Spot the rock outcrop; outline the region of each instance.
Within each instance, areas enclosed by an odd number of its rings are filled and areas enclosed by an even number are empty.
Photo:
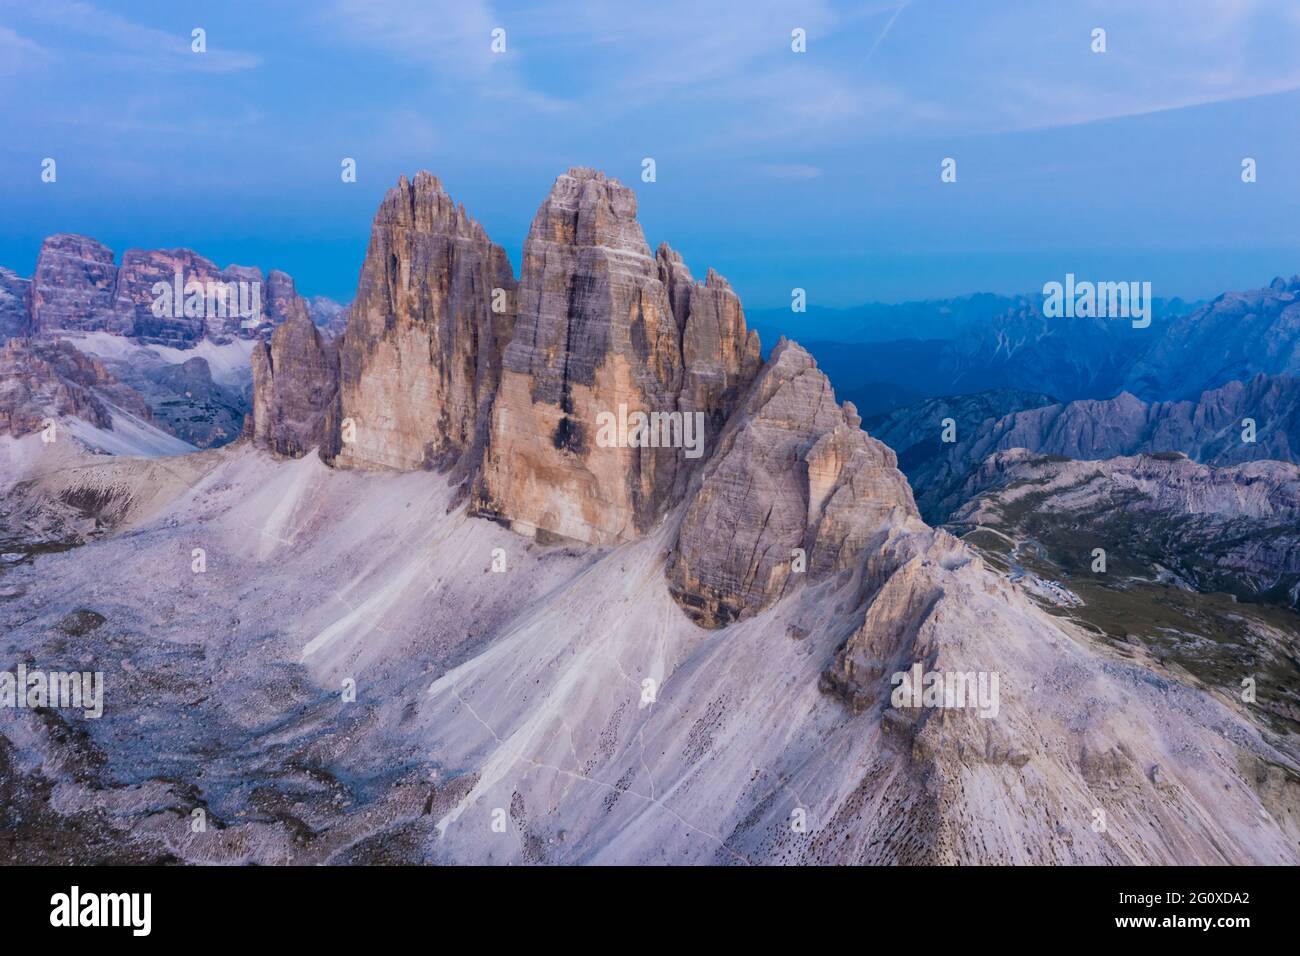
[[[290,317],[274,331],[269,342],[259,341],[252,354],[254,388],[250,430],[253,440],[281,455],[299,457],[316,447],[327,457],[337,452],[338,353],[334,343],[326,340],[304,312]]]
[[[889,674],[907,670],[914,661],[933,659],[945,630],[936,626],[939,604],[960,601],[960,593],[969,587],[968,582],[948,572],[972,565],[981,569],[983,563],[950,534],[927,529],[894,527],[885,529],[870,552],[864,555],[860,585],[862,620],[836,654],[832,666],[821,675],[822,688],[843,698],[856,712],[881,703],[886,696]]]
[[[852,405],[838,406],[829,382],[803,348],[782,339],[721,437],[720,447],[704,469],[681,524],[678,541],[667,570],[673,596],[693,620],[706,627],[719,627],[764,609],[783,593],[794,574],[805,573],[813,580],[852,567],[871,538],[889,526],[918,516],[911,492],[891,450],[865,434]]]
[[[129,317],[120,316],[114,311],[117,271],[112,250],[90,238],[71,234],[57,234],[47,238],[42,244],[31,286],[31,312],[33,333],[47,335],[60,331],[85,331],[104,330],[120,334],[131,334],[133,323]]]
[[[355,428],[354,440],[343,442],[335,463],[342,467],[407,469],[448,467],[479,452],[489,407],[497,388],[502,352],[513,331],[515,284],[506,254],[428,172],[421,172],[388,192],[375,216],[368,250],[340,352],[341,416]]]
[[[636,198],[630,189],[594,170],[574,169],[559,177],[536,215],[525,244],[516,333],[504,356],[501,386],[493,410],[486,457],[475,493],[475,510],[529,534],[540,533],[599,544],[630,540],[645,532],[664,514],[695,464],[703,459],[728,411],[758,365],[758,338],[746,332],[738,300],[721,278],[712,273],[704,285],[694,283],[679,256],[666,248],[653,258],[636,218]]]
[[[0,346],[12,337],[22,337],[30,334],[30,280],[24,279],[9,269],[0,268]]]
[[[150,410],[134,391],[118,382],[100,362],[85,355],[68,342],[13,339],[0,352],[0,433],[19,437],[41,430],[46,420],[76,417],[98,428],[111,430],[113,426],[112,404],[146,421],[152,420]]]

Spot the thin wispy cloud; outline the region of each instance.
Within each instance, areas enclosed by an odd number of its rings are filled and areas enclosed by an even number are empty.
[[[49,53],[39,44],[20,35],[10,28],[0,25],[0,74],[21,72],[25,68],[47,57]]]
[[[864,64],[869,63],[876,51],[884,41],[896,21],[903,11],[909,4],[911,0],[905,0],[892,13],[874,42],[863,60]]]
[[[320,20],[338,37],[370,46],[401,57],[412,64],[450,75],[481,74],[494,66],[490,45],[491,30],[502,25],[487,3],[477,0],[435,6],[416,0],[337,0],[323,11]]]
[[[971,130],[997,131],[1059,127],[1232,101],[1300,89],[1300,60],[1285,53],[1300,44],[1300,27],[1291,4],[1278,0],[1205,0],[1193,4],[1160,0],[1136,4],[1099,0],[1066,8],[1032,2],[968,5],[957,9],[921,3],[908,6],[907,16],[892,21],[891,44],[873,50],[878,65],[891,64],[901,77],[907,63],[906,89],[913,93],[946,90],[952,106],[944,120]],[[1092,29],[1106,30],[1106,52],[1094,53],[1090,42]]]
[[[757,171],[762,175],[775,179],[794,180],[805,180],[818,178],[823,174],[823,170],[815,166],[803,164],[764,164],[756,167]]]
[[[44,44],[52,59],[66,66],[73,60],[83,64],[137,70],[145,74],[182,71],[205,73],[229,73],[255,68],[262,61],[259,56],[234,48],[214,38],[211,46],[203,55],[192,52],[190,32],[173,33],[138,23],[125,16],[99,6],[78,0],[42,0],[38,4],[22,5],[6,0],[2,7],[6,16],[20,17],[45,34]]]

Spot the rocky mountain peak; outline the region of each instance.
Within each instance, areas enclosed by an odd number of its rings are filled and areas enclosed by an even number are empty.
[[[376,214],[375,222],[416,232],[450,236],[484,242],[488,241],[486,233],[482,226],[467,214],[463,205],[457,204],[448,194],[439,178],[422,169],[410,180],[403,174],[396,186],[387,192]]]
[[[528,534],[541,533],[593,543],[611,543],[639,537],[684,495],[689,474],[709,455],[728,415],[759,365],[757,336],[747,331],[738,298],[727,288],[697,284],[679,255],[664,244],[652,259],[637,217],[633,191],[595,170],[575,168],[558,178],[536,214],[524,248],[516,332],[504,355],[501,387],[495,403],[483,471],[475,492],[475,509]],[[656,424],[640,431],[621,426],[639,415]],[[618,420],[617,434],[601,435],[601,422]]]
[[[496,390],[503,351],[513,332],[516,282],[504,251],[489,240],[484,229],[450,198],[436,177],[422,171],[411,180],[403,179],[384,196],[374,219],[370,242],[339,354],[340,420],[349,422],[356,440],[340,442],[337,463],[342,467],[404,469],[447,467],[481,452],[486,414]]]
[[[557,178],[548,196],[539,209],[533,221],[528,238],[532,243],[551,242],[569,246],[592,246],[649,260],[650,253],[637,218],[637,200],[632,190],[601,172],[586,168],[573,168]]]
[[[124,333],[130,322],[113,315],[112,309],[117,279],[117,271],[112,250],[88,237],[72,234],[61,233],[50,236],[42,243],[32,281],[31,302],[33,329],[39,334],[71,329],[103,329]]]

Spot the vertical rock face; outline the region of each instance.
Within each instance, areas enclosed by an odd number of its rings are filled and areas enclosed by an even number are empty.
[[[703,626],[718,627],[760,611],[782,594],[796,568],[796,549],[802,549],[805,572],[814,579],[849,568],[875,534],[891,524],[918,516],[911,492],[891,450],[866,435],[851,403],[837,406],[829,381],[801,347],[782,339],[723,433],[719,448],[701,474],[684,517],[668,571],[671,593],[691,618]]]
[[[498,383],[501,353],[513,330],[514,278],[506,253],[490,241],[482,227],[453,202],[433,175],[422,171],[410,182],[405,177],[386,195],[375,218],[370,243],[340,351],[341,417],[349,421],[356,440],[342,442],[336,463],[345,467],[410,469],[448,466],[481,449],[487,414]],[[494,297],[502,312],[493,312]]]
[[[746,335],[738,301],[718,276],[703,286],[694,283],[678,255],[667,249],[652,258],[637,219],[633,191],[591,169],[573,169],[558,179],[536,215],[525,244],[516,333],[504,356],[501,386],[493,411],[487,452],[474,498],[478,512],[507,521],[524,534],[541,532],[592,543],[609,543],[633,539],[664,513],[697,458],[687,458],[684,443],[684,430],[672,441],[672,424],[652,429],[656,438],[620,428],[601,431],[601,423],[641,414],[654,416],[703,414],[706,428],[719,426],[725,405],[757,366],[757,338]],[[707,456],[707,434],[698,453]]]
[[[0,346],[11,337],[22,337],[30,334],[30,281],[22,278],[9,269],[0,268]]]
[[[259,341],[252,354],[254,387],[251,429],[253,440],[282,455],[300,457],[314,447],[319,447],[327,457],[335,452],[336,404],[338,400],[338,355],[335,345],[324,338],[304,311],[288,317],[271,335],[270,342]]]
[[[289,299],[297,299],[291,278],[275,271],[265,281],[259,268],[231,266],[222,271],[211,261],[187,249],[161,250],[129,249],[123,254],[113,309],[128,332],[144,343],[191,349],[205,338],[220,344],[251,334],[251,330],[266,321],[279,322],[295,307]],[[172,289],[156,315],[154,306],[160,297],[154,286],[161,283]],[[278,310],[271,310],[273,286],[278,294]],[[177,272],[181,275],[181,296],[175,294]],[[202,285],[201,300],[192,297],[200,291],[194,284]]]
[[[671,306],[680,330],[683,374],[679,404],[683,411],[703,410],[708,418],[709,436],[716,436],[754,377],[761,363],[758,332],[747,330],[740,300],[726,280],[712,269],[708,270],[704,283],[695,282],[680,255],[664,243],[657,249],[656,258],[660,279],[667,289]]]
[[[116,315],[113,310],[117,273],[113,252],[105,246],[87,237],[67,234],[57,234],[46,239],[41,247],[31,289],[31,307],[34,332],[44,334],[65,330],[105,330],[129,335],[131,322]]]

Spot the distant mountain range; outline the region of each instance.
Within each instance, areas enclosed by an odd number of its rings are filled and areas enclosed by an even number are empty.
[[[172,448],[220,446],[237,438],[252,407],[251,351],[256,340],[292,316],[308,317],[330,337],[342,333],[348,308],[323,296],[304,301],[287,273],[234,265],[221,268],[189,249],[125,251],[119,265],[112,250],[87,236],[57,233],[43,242],[31,280],[0,267],[0,344],[13,337],[38,342],[67,341],[101,363],[96,377],[79,385],[105,400],[97,427],[112,430],[114,398],[120,399],[119,383],[136,392],[149,412],[147,429],[132,431],[142,450],[168,446],[151,433],[155,428],[180,440]],[[157,283],[172,286],[178,273],[185,288],[190,283],[244,286],[247,316],[227,305],[219,310],[205,290],[201,310],[191,312],[183,302],[173,309],[155,310]],[[13,363],[30,363],[40,350],[12,354]],[[67,362],[44,363],[49,376],[61,376]],[[109,442],[121,451],[133,445]]]
[[[1044,318],[1038,305],[1021,300],[1008,311],[962,326],[951,338],[905,338],[871,342],[811,340],[807,347],[825,370],[844,384],[844,392],[867,418],[926,398],[1005,388],[1051,394],[1064,399],[1113,397],[1126,383],[1133,365],[1174,317],[1157,304],[1151,329],[1134,329],[1128,321],[1093,318]]]
[[[871,303],[841,309],[810,305],[805,312],[797,313],[788,308],[757,309],[747,312],[747,322],[767,343],[774,343],[783,335],[801,341],[829,341],[860,344],[907,339],[951,339],[968,327],[981,325],[1010,310],[1020,307],[1028,297],[977,293],[948,299],[910,301],[896,304]]]
[[[1226,292],[1193,312],[1171,317],[1161,332],[1131,366],[1126,377],[1126,389],[1145,399],[1193,399],[1202,392],[1236,380],[1246,380],[1258,375],[1300,375],[1300,274],[1287,279],[1275,278],[1267,287],[1241,292]]]
[[[809,316],[762,312],[772,327],[809,330],[801,335],[811,353],[867,417],[925,398],[1008,388],[1054,395],[1063,400],[1112,398],[1124,389],[1147,402],[1196,398],[1201,392],[1258,374],[1300,375],[1300,275],[1255,290],[1225,293],[1195,308],[1180,299],[1155,300],[1150,328],[1135,328],[1127,320],[1099,318],[1047,318],[1038,297],[975,296],[939,302],[870,307],[833,314],[828,310],[810,310]]]
[[[914,489],[923,514],[928,520],[942,521],[969,496],[965,481],[992,453],[1021,447],[1038,454],[1093,460],[1143,453],[1180,452],[1199,462],[1222,465],[1261,460],[1300,461],[1300,377],[1258,374],[1248,382],[1233,382],[1200,395],[1197,400],[1147,403],[1126,392],[1108,400],[1079,400],[1067,403],[1050,402],[1045,395],[1007,389],[924,401],[868,422],[868,430],[895,449]],[[952,442],[944,441],[944,419],[953,419]]]

